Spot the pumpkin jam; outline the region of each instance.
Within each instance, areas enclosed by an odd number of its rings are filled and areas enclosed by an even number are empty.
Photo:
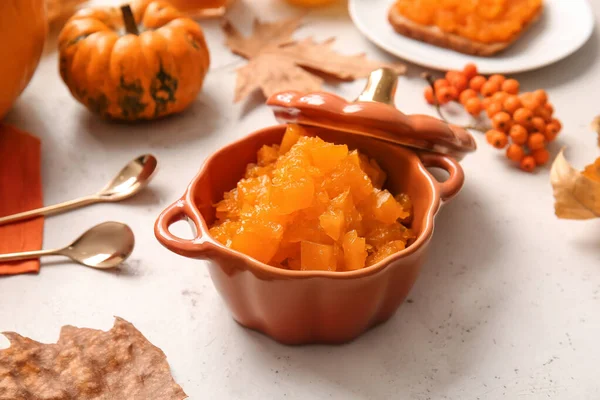
[[[264,263],[285,269],[302,270],[351,271],[371,265],[404,248],[415,235],[407,226],[412,217],[412,203],[406,194],[394,196],[382,188],[387,176],[376,162],[355,151],[349,151],[347,146],[328,143],[317,137],[309,137],[301,126],[289,124],[280,145],[264,146],[257,152],[257,164],[248,164],[244,178],[239,181],[236,188],[224,194],[224,198],[216,206],[216,221],[210,232],[213,237],[228,247],[246,254]]]
[[[395,5],[400,14],[418,24],[432,26],[436,26],[444,32],[454,34],[478,42],[486,43],[509,42],[519,35],[526,25],[538,15],[542,6],[542,0],[398,0]]]

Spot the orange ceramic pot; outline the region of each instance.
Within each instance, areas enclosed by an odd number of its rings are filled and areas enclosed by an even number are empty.
[[[405,249],[371,266],[359,270],[346,272],[285,270],[267,265],[223,245],[209,235],[209,228],[215,219],[214,204],[221,200],[224,192],[231,190],[243,176],[248,163],[256,162],[257,151],[264,145],[280,143],[286,129],[285,125],[269,127],[250,134],[242,139],[221,149],[208,159],[183,196],[161,213],[155,224],[155,235],[166,248],[184,257],[207,260],[211,278],[237,322],[249,328],[260,331],[283,343],[290,344],[323,343],[341,343],[352,340],[369,328],[389,319],[403,302],[417,278],[433,233],[435,216],[443,203],[451,198],[461,189],[464,179],[463,171],[454,157],[429,151],[418,151],[346,130],[337,130],[313,125],[306,128],[326,141],[346,145],[376,160],[388,176],[386,187],[392,193],[407,193],[413,201],[414,213],[412,228],[417,236],[415,241]],[[169,232],[169,225],[186,218],[191,222],[196,236],[192,241],[179,238]],[[430,117],[418,116],[406,120],[414,126],[424,128],[434,126],[441,131],[451,131],[448,126]],[[449,179],[440,183],[427,171],[426,167],[439,167],[449,172]],[[364,108],[365,113],[376,112],[381,104],[352,103]],[[467,139],[469,150],[474,150],[474,143],[468,133],[460,130],[459,136]],[[351,111],[354,115],[357,110],[355,106]]]

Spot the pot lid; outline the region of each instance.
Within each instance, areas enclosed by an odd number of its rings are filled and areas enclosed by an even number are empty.
[[[394,98],[397,82],[397,75],[391,70],[383,68],[374,71],[370,74],[366,87],[357,99],[351,102],[331,93],[319,92],[304,94],[294,91],[285,91],[272,95],[265,103],[272,107],[276,117],[280,122],[293,123],[304,125],[345,131],[416,149],[445,154],[461,159],[468,153],[476,150],[476,144],[472,136],[464,129],[427,115],[405,115],[394,106]]]

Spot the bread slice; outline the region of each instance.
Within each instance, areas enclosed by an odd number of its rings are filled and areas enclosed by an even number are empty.
[[[505,49],[515,42],[520,36],[524,32],[538,19],[541,14],[543,7],[539,8],[535,16],[524,26],[522,30],[509,41],[489,43],[477,42],[467,38],[454,34],[445,32],[436,26],[428,26],[419,24],[412,21],[399,13],[396,7],[392,6],[389,11],[388,15],[388,19],[395,31],[410,38],[463,53],[472,55],[483,56],[491,56]]]

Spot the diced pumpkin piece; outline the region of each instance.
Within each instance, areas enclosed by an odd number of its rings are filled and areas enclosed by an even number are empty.
[[[261,166],[257,164],[249,164],[246,170],[245,177],[246,179],[255,178],[263,176],[270,176],[272,172],[273,168],[272,164],[265,166]]]
[[[289,263],[290,259],[295,259],[300,260],[300,242],[286,242],[282,240],[276,254],[272,257],[272,262],[283,263]]]
[[[338,210],[339,211],[329,211],[321,215],[319,218],[320,225],[326,234],[334,240],[337,241],[341,236],[345,226],[345,218],[343,212]]]
[[[405,218],[409,216],[409,214],[396,200],[387,190],[383,190],[374,194],[374,202],[373,213],[375,218],[380,221],[387,224],[391,224],[395,222],[400,218]]]
[[[404,249],[406,245],[404,241],[400,240],[396,240],[385,244],[377,248],[375,252],[368,257],[367,264],[370,265],[374,264]]]
[[[360,155],[357,150],[353,150],[349,152],[347,160],[349,161],[356,166],[361,167],[361,159]]]
[[[375,159],[370,159],[363,154],[359,154],[360,162],[361,169],[366,173],[371,180],[374,187],[381,190],[387,178],[386,173],[381,169],[379,165]]]
[[[352,196],[357,204],[368,198],[373,189],[372,184],[367,175],[361,170],[359,165],[352,161],[349,157],[338,165],[325,180],[327,191],[330,197],[335,197],[349,189]]]
[[[272,205],[277,212],[283,214],[290,214],[296,211],[304,209],[308,207],[312,204],[314,196],[314,185],[312,181],[308,179],[302,179],[295,181],[287,182],[283,184],[271,186],[270,199]]]
[[[263,167],[267,165],[275,162],[279,156],[279,145],[270,146],[264,145],[259,150],[257,154],[257,162],[259,166]]]
[[[240,211],[237,199],[237,188],[231,191],[224,194],[224,199],[215,205],[216,215],[217,219],[226,219],[235,218],[239,216]]]
[[[324,145],[311,149],[310,154],[313,164],[323,172],[327,172],[333,169],[348,156],[348,147],[345,145],[336,145],[325,143]]]
[[[280,147],[280,154],[284,154],[288,152],[292,147],[301,137],[306,136],[306,130],[299,125],[295,124],[288,124],[283,138]]]
[[[266,201],[270,191],[270,183],[268,177],[264,176],[253,178],[243,179],[238,182],[237,189],[237,193],[238,201],[244,204],[255,205],[262,201]]]
[[[334,252],[334,247],[331,245],[327,245],[306,241],[301,241],[301,270],[312,270],[335,271],[337,267],[337,263],[336,256]]]
[[[356,230],[348,231],[344,236],[343,241],[344,263],[346,270],[356,270],[364,267],[367,256],[366,242],[365,238],[359,237]]]
[[[414,211],[413,210],[413,205],[411,200],[409,196],[405,193],[401,193],[395,196],[396,201],[397,201],[408,215],[407,217],[401,217],[401,222],[405,225],[411,224]]]
[[[233,237],[239,228],[240,224],[238,221],[227,220],[223,222],[210,228],[209,232],[215,239],[227,246],[230,247],[231,243],[231,237]]]
[[[352,197],[349,190],[346,190],[331,200],[330,204],[330,208],[340,210],[345,213],[348,213],[355,208]]]
[[[295,270],[300,271],[301,269],[301,265],[299,257],[298,259],[288,259],[287,264],[288,268],[291,270]]]
[[[248,255],[263,263],[269,263],[278,250],[283,233],[283,227],[278,224],[247,220],[242,222],[240,227],[231,239],[231,248]]]
[[[284,235],[284,241],[294,243],[304,241],[312,241],[320,243],[331,244],[333,241],[324,231],[319,224],[315,224],[315,221],[304,217],[304,214],[301,213],[288,225]]]
[[[362,215],[356,207],[353,200],[352,196],[348,190],[331,200],[330,207],[333,210],[339,210],[343,212],[345,219],[345,227],[346,229],[362,231],[361,226],[362,228]]]
[[[375,221],[377,222],[369,224],[368,228],[368,232],[365,236],[368,244],[369,244],[376,248],[385,245],[385,244],[396,240],[400,240],[406,242],[414,238],[414,234],[413,231],[398,223],[390,225]]]

